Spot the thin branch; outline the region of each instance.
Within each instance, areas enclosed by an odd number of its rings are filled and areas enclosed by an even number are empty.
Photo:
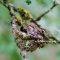
[[[37,17],[35,21],[37,21],[41,20],[41,18],[51,11],[54,7],[58,5],[58,4],[55,3],[57,2],[53,1],[53,6],[48,10],[38,17]]]
[[[0,2],[1,4],[7,8],[9,7],[4,3],[1,1]]]
[[[15,38],[17,38],[16,41],[17,45],[18,44],[20,43],[20,49],[21,49],[25,48],[23,46],[25,45],[23,43],[25,42],[21,43],[21,40],[22,41],[19,34],[21,32],[17,30],[16,25],[16,20],[15,16],[14,11],[10,11],[10,7],[7,7],[10,5],[6,6],[3,2],[0,1],[1,4],[7,8],[8,8],[9,12],[13,13],[13,15],[10,14],[12,19],[12,27],[13,33]],[[27,51],[23,50],[20,51],[22,52],[20,52],[22,56],[23,60],[29,60],[27,56]],[[15,8],[13,7],[12,7],[13,9]],[[18,40],[19,40],[19,41],[18,42]]]

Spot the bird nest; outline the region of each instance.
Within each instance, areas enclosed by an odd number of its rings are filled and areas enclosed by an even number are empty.
[[[44,29],[38,26],[33,22],[31,22],[28,24],[26,25],[28,26],[23,26],[16,18],[14,15],[12,18],[12,26],[13,34],[14,34],[17,45],[21,50],[31,51],[35,51],[37,48],[41,48],[45,46],[46,44],[54,42],[52,43],[56,43],[54,36],[53,38],[51,34],[47,34],[49,33]]]

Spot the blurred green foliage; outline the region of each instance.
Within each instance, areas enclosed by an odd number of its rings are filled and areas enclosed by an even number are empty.
[[[11,17],[10,17],[8,9],[1,4],[0,5],[0,54],[7,54],[7,58],[6,56],[7,59],[9,55],[10,59],[8,60],[20,60],[20,56],[15,43],[12,33],[11,24]],[[0,60],[1,60],[1,59],[0,58]]]
[[[19,55],[20,53],[18,47],[17,47],[14,39],[12,34],[11,21],[11,17],[10,17],[8,9],[1,4],[0,5],[0,55],[3,54],[7,55],[7,59],[9,55],[9,60],[21,60],[21,56]],[[39,24],[44,28],[48,29],[50,32],[51,30],[51,32],[56,38],[60,40],[60,6],[55,7],[51,12],[50,12],[44,16],[41,20],[41,21],[38,22],[38,24]],[[44,12],[49,9],[52,5],[52,0],[31,0],[32,4],[28,5],[26,4],[26,0],[7,0],[12,3],[17,7],[20,6],[22,6],[31,12],[32,15],[35,19],[37,17]],[[39,51],[39,49],[36,51],[32,53],[29,52],[28,55],[29,59],[32,60],[41,60],[39,59],[44,60],[60,60],[59,56],[60,58],[60,52],[59,45],[58,45],[55,47],[54,45],[53,47],[50,45],[47,46],[49,47],[41,48]],[[52,54],[53,56],[54,57],[51,56]],[[57,46],[58,46],[58,50],[57,47]]]

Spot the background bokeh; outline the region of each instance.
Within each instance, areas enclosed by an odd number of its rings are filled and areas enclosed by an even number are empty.
[[[6,8],[1,4],[0,5],[0,60],[21,60],[21,56],[19,54],[20,52],[17,46],[16,45],[14,38],[12,34],[11,21],[11,17],[10,17],[8,9]],[[59,40],[60,40],[60,5],[57,6],[50,12],[44,16],[41,20],[42,21],[36,22],[39,24],[44,28],[48,30]],[[25,9],[29,10],[35,20],[39,15],[40,15],[50,8],[52,6],[53,2],[52,0],[31,0],[31,4],[29,5],[26,4],[26,0],[8,0],[9,2],[14,4],[14,6],[19,7],[19,6],[22,7],[27,8]],[[60,45],[59,44],[55,45],[48,44],[48,45],[43,48],[39,49],[38,49],[35,51],[31,53],[32,52],[28,52],[28,56],[29,60],[60,60]]]

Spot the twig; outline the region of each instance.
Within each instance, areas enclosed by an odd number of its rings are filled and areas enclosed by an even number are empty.
[[[13,34],[16,39],[16,44],[18,44],[21,51],[20,53],[21,53],[23,60],[29,60],[27,57],[27,51],[24,50],[24,46],[26,45],[22,44],[25,42],[21,43],[22,41],[20,37],[21,36],[23,35],[19,35],[20,31],[17,29],[16,24],[16,20],[14,11],[10,11],[11,10],[9,6],[8,8],[9,4],[7,7],[5,3],[4,5],[4,3],[0,1],[1,4],[7,8],[11,14],[10,13],[12,20],[12,26]],[[14,7],[11,8],[16,9]],[[14,15],[11,15],[12,14]],[[20,44],[20,45],[19,46],[19,44]]]
[[[1,1],[0,2],[1,4],[7,8],[9,7]]]
[[[53,1],[53,6],[48,10],[38,17],[37,17],[35,21],[37,21],[41,20],[41,18],[51,11],[54,7],[58,5],[58,4],[55,3],[55,1]]]

